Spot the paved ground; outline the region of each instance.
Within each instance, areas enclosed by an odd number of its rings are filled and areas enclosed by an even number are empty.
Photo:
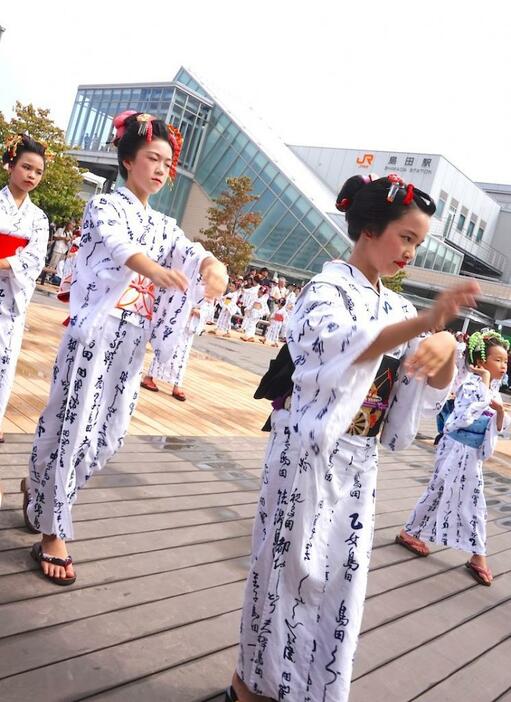
[[[239,618],[264,438],[130,437],[124,449],[82,492],[75,508],[76,539],[72,546],[78,574],[77,584],[68,589],[55,587],[38,575],[27,551],[34,537],[23,530],[18,483],[25,470],[31,436],[19,434],[0,447],[0,476],[8,493],[0,517],[0,685],[2,702],[25,702],[35,697],[46,702],[68,702],[76,700],[178,702],[217,700],[231,673],[235,661]],[[489,549],[496,582],[490,589],[476,585],[463,566],[465,555],[440,547],[427,559],[418,559],[393,543],[393,538],[428,479],[434,454],[426,448],[416,445],[397,457],[383,453],[378,488],[376,533],[361,642],[357,653],[351,702],[445,702],[493,702],[511,699],[509,659],[511,652],[511,480],[490,472],[487,478]]]

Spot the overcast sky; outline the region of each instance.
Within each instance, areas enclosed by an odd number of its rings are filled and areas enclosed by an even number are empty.
[[[171,80],[182,63],[214,83],[218,90],[231,91],[260,115],[286,142],[343,147],[441,153],[474,180],[511,183],[510,162],[511,4],[502,0],[431,0],[427,2],[315,0],[260,0],[256,3],[216,0],[175,3],[159,0],[110,3],[106,0],[84,0],[77,2],[26,0],[22,3],[1,3],[0,24],[7,29],[0,42],[0,109],[9,117],[16,99],[50,109],[54,120],[65,129],[79,83]]]

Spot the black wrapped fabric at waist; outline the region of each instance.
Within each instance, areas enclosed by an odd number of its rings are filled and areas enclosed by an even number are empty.
[[[368,394],[347,432],[352,435],[374,437],[379,434],[388,409],[390,394],[397,377],[400,359],[389,356],[384,356]],[[293,387],[292,376],[295,369],[287,344],[284,343],[275,359],[270,362],[269,369],[261,379],[260,383],[254,395],[255,399],[267,399],[272,401],[273,410],[289,409]],[[271,431],[271,414],[262,428],[262,431]]]

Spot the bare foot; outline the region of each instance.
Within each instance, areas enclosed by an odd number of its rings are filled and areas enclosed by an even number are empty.
[[[42,534],[41,546],[43,553],[55,557],[65,560],[69,554],[68,553],[65,541],[53,535],[48,535]],[[70,578],[75,575],[72,563],[65,567],[52,564],[42,561],[40,565],[44,574],[50,577],[65,578]]]
[[[490,585],[493,580],[493,576],[487,562],[486,556],[473,554],[472,558],[470,560],[470,564],[474,565],[478,569],[477,574],[484,584]]]

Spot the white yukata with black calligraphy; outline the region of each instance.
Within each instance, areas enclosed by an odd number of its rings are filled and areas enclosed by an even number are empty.
[[[54,534],[63,539],[73,538],[71,509],[80,488],[121,446],[137,402],[146,344],[150,341],[158,360],[163,363],[170,359],[188,318],[201,263],[208,254],[200,244],[190,242],[172,219],[142,204],[127,188],[120,188],[114,194],[93,197],[85,209],[79,250],[75,258],[75,269],[70,292],[70,323],[61,343],[54,368],[49,400],[39,420],[29,468],[29,519],[36,529],[46,534]],[[124,263],[136,253],[143,253],[164,266],[181,271],[191,282],[187,293],[172,289],[155,289],[151,282],[129,269]]]
[[[184,379],[193,343],[194,336],[201,333],[204,327],[205,322],[201,312],[204,301],[195,304],[188,321],[182,333],[179,343],[175,347],[171,359],[165,363],[161,363],[154,356],[148,370],[147,375],[154,379],[158,379],[178,387],[182,387],[184,383]]]
[[[20,240],[20,246],[10,255],[0,257],[8,260],[11,268],[0,271],[0,428],[3,419],[13,383],[18,357],[20,352],[27,308],[35,288],[36,280],[44,266],[49,232],[49,225],[47,217],[43,211],[32,203],[28,194],[19,209],[7,185],[0,192],[0,236],[6,247],[7,252],[11,250],[9,239],[15,237]]]
[[[400,359],[419,343],[419,339],[399,347],[384,357],[356,364],[356,359],[370,346],[384,327],[415,315],[415,310],[404,298],[380,285],[378,293],[359,270],[342,262],[331,262],[308,284],[300,296],[288,324],[288,345],[295,367],[291,399],[272,414],[272,428],[264,464],[259,505],[254,528],[251,566],[248,578],[242,616],[238,674],[253,692],[288,702],[344,702],[348,699],[353,659],[362,618],[373,532],[377,463],[377,433],[390,403],[382,439],[393,451],[405,447],[414,438],[423,407],[435,415],[448,393],[432,389],[423,381],[412,380],[398,369]]]
[[[232,325],[232,316],[239,313],[239,309],[237,303],[237,294],[233,292],[234,293],[229,293],[223,296],[220,301],[220,305],[221,309],[216,324],[217,330],[226,333],[230,333]]]
[[[486,524],[487,516],[484,492],[483,461],[493,456],[498,435],[496,412],[489,405],[494,398],[501,402],[499,391],[499,381],[492,381],[490,389],[483,383],[480,377],[469,372],[466,380],[458,389],[454,402],[454,409],[445,421],[444,434],[438,445],[434,473],[425,491],[418,501],[405,526],[406,532],[419,539],[480,555],[486,555]],[[510,418],[506,413],[502,432],[510,424]]]

